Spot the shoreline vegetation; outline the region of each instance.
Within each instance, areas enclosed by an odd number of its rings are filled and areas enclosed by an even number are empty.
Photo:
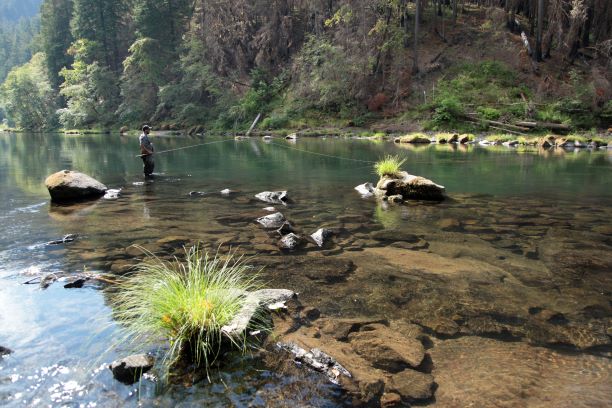
[[[240,135],[261,115],[255,132],[308,132],[327,127],[340,131],[351,128],[396,135],[417,131],[472,133],[493,132],[522,136],[546,132],[605,133],[612,124],[612,79],[609,68],[612,62],[606,18],[592,19],[599,11],[590,9],[584,22],[559,21],[553,9],[536,22],[524,0],[518,0],[506,9],[469,2],[453,8],[453,1],[433,7],[416,2],[384,3],[372,8],[369,3],[340,1],[324,10],[303,5],[277,11],[282,18],[275,18],[267,2],[253,4],[232,1],[226,11],[203,2],[192,5],[181,0],[170,13],[156,13],[140,0],[125,8],[112,1],[77,0],[73,3],[62,0],[58,5],[43,0],[39,44],[28,63],[13,67],[0,86],[0,118],[6,127],[32,130],[87,129],[77,133],[96,133],[117,127],[139,128],[144,122],[164,130],[189,129],[189,133],[231,132]],[[544,24],[547,29],[544,44],[535,41],[535,32],[526,28]],[[244,22],[243,31],[229,31],[219,36],[213,27],[233,26],[235,21]],[[306,21],[311,14],[317,17],[311,23],[282,26],[281,21]],[[569,33],[567,39],[548,35],[556,30]],[[109,14],[114,18],[99,21],[93,16]],[[570,7],[587,7],[580,0]]]
[[[582,148],[593,147],[597,148],[612,145],[612,133],[605,131],[588,131],[563,135],[540,131],[524,135],[490,132],[469,133],[428,131],[424,132],[394,133],[389,133],[361,128],[324,127],[326,128],[255,130],[251,132],[250,137],[270,137],[285,138],[292,135],[299,137],[336,137],[366,139],[378,141],[391,141],[416,145],[439,144],[460,144],[486,146],[494,146],[503,145],[509,147],[521,146]],[[136,136],[141,132],[137,129],[78,129],[47,131],[42,130],[37,131],[9,128],[0,128],[0,132],[17,133],[57,133],[76,136],[91,135],[100,135],[118,133],[127,136]],[[218,137],[223,136],[236,136],[245,137],[245,132],[227,132],[217,131],[205,132],[202,126],[185,129],[166,129],[154,128],[153,133],[175,136],[197,136],[201,137],[210,136]]]

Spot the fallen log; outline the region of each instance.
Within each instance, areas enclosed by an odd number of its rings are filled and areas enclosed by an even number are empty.
[[[513,134],[522,136],[526,136],[527,134],[517,131],[510,130],[495,126],[488,126],[493,129],[500,130]]]
[[[561,130],[568,131],[572,129],[569,125],[556,123],[545,122],[525,121],[521,121],[519,122],[515,122],[515,125],[527,128],[544,128],[556,130]]]
[[[477,114],[468,114],[472,120],[483,122],[487,124],[492,127],[495,126],[509,129],[515,131],[520,132],[529,131],[530,129],[526,127],[518,125],[514,125],[492,120],[482,119],[476,118]],[[501,130],[505,130],[507,129],[503,129]]]

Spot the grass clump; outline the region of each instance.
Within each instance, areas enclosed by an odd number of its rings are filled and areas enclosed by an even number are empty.
[[[161,364],[162,374],[165,378],[171,367],[182,360],[207,367],[216,360],[224,344],[246,351],[246,338],[231,338],[222,333],[221,328],[232,320],[244,305],[246,292],[258,289],[257,277],[243,259],[230,253],[225,256],[202,253],[198,246],[185,250],[186,258],[183,263],[176,259],[172,262],[166,262],[151,254],[122,285],[113,302],[115,317],[123,327],[126,341],[140,347],[144,344],[159,345],[159,340],[167,340],[170,347],[164,348]]]
[[[401,166],[405,163],[406,159],[402,159],[398,156],[387,155],[384,159],[378,161],[374,166],[375,172],[381,177],[385,176],[389,176],[393,177],[399,175],[401,170]]]

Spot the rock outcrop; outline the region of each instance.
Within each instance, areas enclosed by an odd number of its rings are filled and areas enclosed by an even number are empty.
[[[59,202],[67,202],[91,198],[95,198],[103,196],[108,189],[105,185],[91,177],[82,173],[68,170],[62,170],[47,177],[45,184],[50,194],[52,201]]]
[[[394,176],[385,175],[379,181],[376,187],[375,192],[377,196],[383,199],[387,199],[390,197],[400,195],[405,200],[409,199],[426,200],[433,200],[438,201],[444,199],[445,190],[444,186],[439,185],[428,179],[418,176],[411,175],[406,172],[401,172]]]

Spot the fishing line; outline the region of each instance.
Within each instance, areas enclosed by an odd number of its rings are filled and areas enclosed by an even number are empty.
[[[201,146],[208,145],[230,141],[232,141],[235,139],[226,139],[224,140],[216,141],[187,146],[182,147],[178,148],[165,150],[157,152],[154,152],[154,155],[170,152],[186,149],[197,147]],[[142,157],[147,155],[142,154],[141,155],[137,155],[134,157]]]
[[[269,144],[294,150],[302,152],[325,157],[351,161],[367,163],[376,163],[376,161],[367,160],[350,158],[339,156],[331,155],[320,153],[310,151],[296,148],[295,147],[279,144],[272,142],[267,143]]]

